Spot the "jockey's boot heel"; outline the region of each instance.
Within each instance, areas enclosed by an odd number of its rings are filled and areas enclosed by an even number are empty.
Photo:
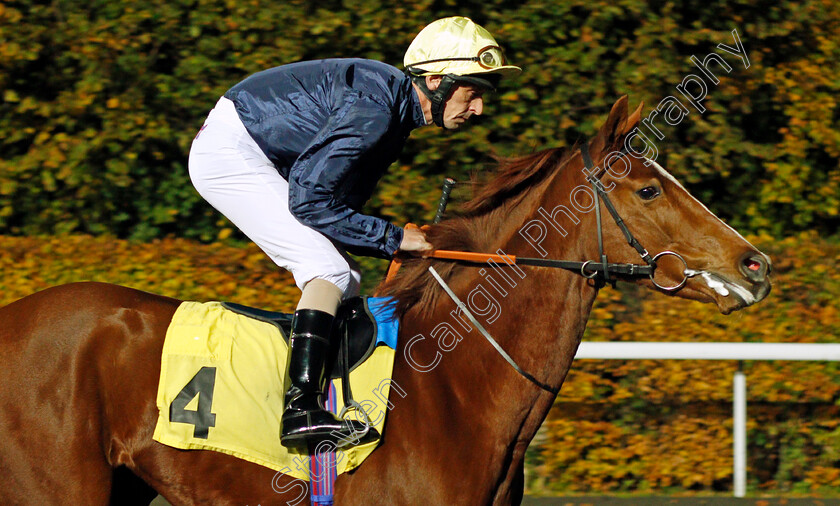
[[[322,442],[329,442],[336,448],[372,441],[378,437],[377,431],[356,420],[345,420],[324,409],[323,393],[327,380],[325,371],[326,359],[331,347],[330,338],[334,317],[328,313],[318,310],[302,309],[295,312],[290,340],[287,367],[291,383],[285,395],[285,408],[282,418],[281,444],[285,447],[305,452],[315,448]]]

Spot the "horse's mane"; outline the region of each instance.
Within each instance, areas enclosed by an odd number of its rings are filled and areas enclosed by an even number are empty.
[[[496,157],[497,167],[494,177],[485,183],[479,184],[473,198],[461,206],[458,216],[429,227],[426,231],[426,236],[435,249],[480,252],[486,252],[491,242],[498,237],[499,228],[511,211],[525,201],[535,199],[541,195],[528,192],[567,164],[575,149],[565,151],[560,148],[551,148],[528,155],[508,158]],[[404,261],[399,272],[392,280],[381,283],[374,292],[378,296],[393,297],[396,301],[396,312],[400,316],[417,305],[423,314],[428,314],[434,306],[440,291],[437,283],[427,269],[432,264],[444,279],[449,279],[456,270],[463,267],[456,262],[435,260],[409,256]]]

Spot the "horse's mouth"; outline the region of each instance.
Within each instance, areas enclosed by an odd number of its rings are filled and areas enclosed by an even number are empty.
[[[748,307],[764,299],[770,291],[771,286],[769,281],[758,283],[752,283],[750,288],[730,280],[723,276],[709,271],[697,271],[686,269],[686,277],[697,278],[697,283],[705,285],[701,291],[710,297],[718,306],[721,313],[726,314]]]

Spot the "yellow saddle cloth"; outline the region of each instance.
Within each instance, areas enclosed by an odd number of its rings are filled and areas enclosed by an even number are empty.
[[[284,405],[286,359],[288,347],[275,325],[241,315],[223,308],[219,302],[183,302],[176,311],[167,332],[162,354],[160,379],[156,402],[159,414],[153,438],[159,442],[176,448],[212,450],[235,456],[304,480],[309,480],[308,456],[291,453],[280,444],[281,417]],[[353,396],[365,409],[373,426],[382,434],[387,410],[395,352],[390,346],[378,345],[370,357],[351,372],[350,380]],[[342,473],[359,466],[378,444],[374,442],[335,452],[337,472]],[[337,406],[343,406],[341,382],[333,379]]]

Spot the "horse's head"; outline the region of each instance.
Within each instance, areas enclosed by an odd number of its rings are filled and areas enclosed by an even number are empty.
[[[685,260],[685,265],[678,256],[666,255],[659,257],[653,278],[660,287],[681,287],[670,292],[678,296],[705,302],[715,302],[721,311],[726,314],[762,300],[770,292],[770,259],[717,217],[693,196],[662,167],[648,158],[625,155],[621,157],[615,153],[630,148],[625,141],[637,147],[642,142],[632,138],[638,134],[642,105],[628,115],[627,98],[622,96],[613,107],[609,116],[590,146],[590,153],[596,165],[601,168],[598,175],[602,186],[632,234],[652,255],[667,251],[675,252]],[[629,246],[625,237],[608,213],[604,210],[604,250],[611,262],[640,263],[639,254]],[[654,286],[652,280],[644,279],[641,283]]]

